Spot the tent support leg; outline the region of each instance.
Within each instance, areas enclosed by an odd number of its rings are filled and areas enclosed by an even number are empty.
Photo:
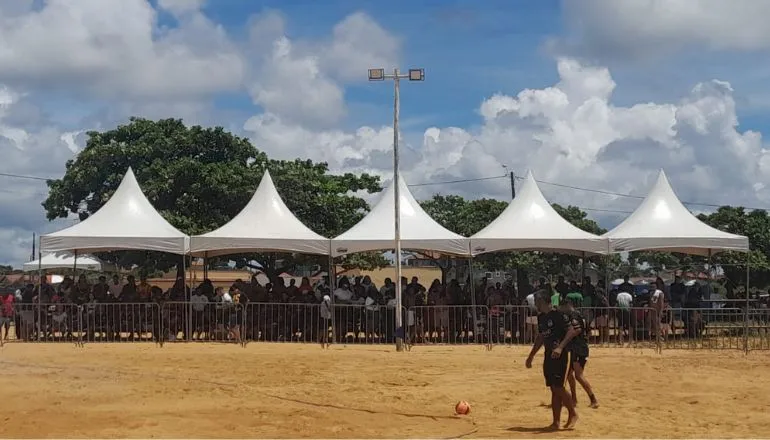
[[[749,311],[750,303],[750,292],[749,288],[750,280],[750,251],[748,251],[746,255],[747,255],[746,264],[746,285],[745,292],[746,300],[745,305],[744,328],[744,353],[747,354],[749,353],[749,323],[750,315]]]
[[[468,259],[469,275],[469,290],[471,298],[472,316],[472,327],[474,342],[478,343],[477,307],[476,300],[475,283],[473,267],[473,260],[471,255]]]
[[[39,341],[43,338],[42,317],[42,285],[43,277],[42,258],[41,237],[39,237],[38,250],[38,292],[36,308],[37,308],[37,326],[35,326],[37,339]]]

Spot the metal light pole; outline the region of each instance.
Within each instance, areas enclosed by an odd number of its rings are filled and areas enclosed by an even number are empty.
[[[394,149],[393,153],[394,217],[394,232],[396,271],[395,289],[396,297],[396,311],[395,315],[396,337],[396,351],[404,351],[403,338],[398,335],[407,334],[403,324],[402,303],[402,287],[401,280],[402,276],[401,261],[400,209],[399,141],[400,80],[405,79],[412,81],[424,81],[424,69],[409,69],[407,74],[400,73],[398,68],[395,68],[392,74],[386,74],[384,68],[369,69],[368,74],[369,81],[383,81],[391,78],[394,82],[393,145]]]

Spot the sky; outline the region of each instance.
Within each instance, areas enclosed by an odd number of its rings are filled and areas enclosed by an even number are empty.
[[[219,125],[249,139],[274,159],[308,158],[328,162],[332,171],[370,172],[389,180],[392,172],[392,83],[367,82],[367,68],[425,68],[426,81],[401,84],[402,172],[419,200],[436,193],[510,199],[509,170],[522,177],[531,169],[549,201],[580,206],[603,226],[612,228],[640,203],[639,198],[608,194],[644,195],[664,168],[678,196],[695,212],[707,212],[715,203],[770,208],[770,154],[766,148],[770,107],[770,27],[764,25],[770,2],[747,0],[542,0],[537,2],[440,0],[375,2],[366,0],[268,0],[0,0],[0,264],[19,265],[30,258],[33,233],[46,233],[72,224],[70,220],[47,221],[40,205],[48,192],[44,181],[8,175],[58,178],[85,142],[85,130],[109,130],[135,116],[150,118],[178,117],[190,124]]]

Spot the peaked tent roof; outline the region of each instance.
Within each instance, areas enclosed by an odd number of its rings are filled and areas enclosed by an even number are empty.
[[[611,250],[615,252],[643,250],[655,250],[700,255],[706,255],[724,250],[747,251],[750,244],[747,237],[721,231],[702,222],[689,212],[679,200],[670,185],[665,173],[661,170],[656,183],[639,207],[617,227],[602,236],[609,239]]]
[[[238,215],[218,229],[202,235],[191,237],[190,250],[193,255],[205,255],[212,256],[261,251],[291,252],[328,255],[330,250],[330,241],[311,230],[295,217],[280,197],[268,171],[266,171],[256,191],[249,202]]]
[[[607,240],[577,228],[558,214],[542,194],[531,172],[529,172],[521,189],[505,210],[491,223],[470,238],[474,255],[505,250],[523,250],[554,251],[579,254],[584,252],[593,254],[606,253],[608,247]]]
[[[403,178],[399,178],[399,183],[401,244],[403,249],[433,251],[454,255],[469,255],[469,239],[446,229],[430,217],[421,207],[409,190]],[[394,195],[395,187],[392,182],[382,193],[380,200],[362,220],[347,231],[332,240],[332,252],[334,256],[368,251],[394,249],[394,234],[395,218]]]
[[[154,208],[142,191],[131,168],[129,168],[115,193],[98,211],[85,220],[73,226],[41,237],[41,253],[73,251],[89,253],[122,250],[143,250],[182,254],[186,253],[189,238],[166,221]]]
[[[42,269],[74,268],[75,267],[79,269],[97,271],[103,270],[103,263],[98,259],[89,255],[78,255],[77,258],[71,253],[68,252],[64,253],[50,253],[37,260],[23,263],[23,272],[33,272]]]

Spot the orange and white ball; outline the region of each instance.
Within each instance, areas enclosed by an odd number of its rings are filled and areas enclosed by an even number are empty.
[[[465,415],[469,414],[471,410],[471,406],[468,402],[463,400],[463,401],[458,402],[455,407],[455,413],[458,415]]]

